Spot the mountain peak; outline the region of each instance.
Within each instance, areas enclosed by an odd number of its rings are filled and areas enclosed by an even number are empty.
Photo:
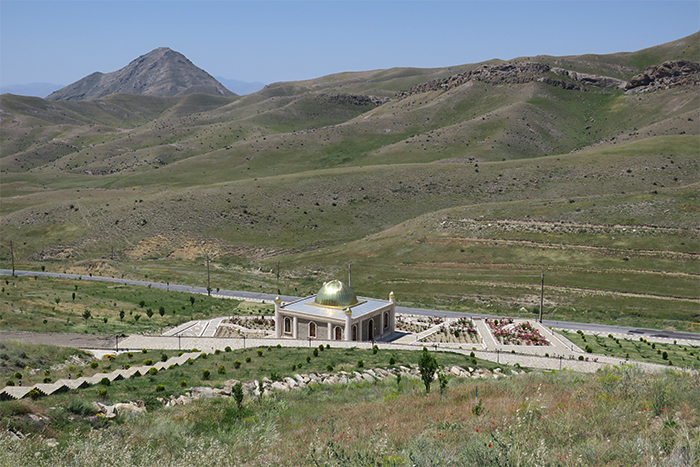
[[[48,100],[92,100],[116,93],[122,93],[161,96],[178,96],[196,93],[202,93],[221,96],[236,96],[205,71],[197,67],[182,54],[167,47],[159,47],[137,58],[120,70],[106,74],[97,72],[89,75],[84,78],[49,95]]]

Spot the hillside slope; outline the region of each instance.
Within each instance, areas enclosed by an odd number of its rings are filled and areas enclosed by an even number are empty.
[[[643,316],[651,309],[677,309],[679,320],[691,320],[697,304],[697,263],[700,253],[697,192],[699,149],[698,34],[640,52],[601,56],[531,57],[436,69],[397,69],[338,74],[295,83],[276,83],[250,95],[225,97],[202,94],[169,97],[117,94],[88,101],[54,101],[10,95],[0,96],[0,172],[3,182],[0,226],[6,242],[14,241],[16,259],[32,264],[103,259],[116,268],[139,261],[192,261],[206,254],[213,260],[272,267],[280,260],[288,265],[286,293],[294,294],[299,285],[342,274],[336,265],[352,260],[374,271],[357,280],[361,291],[382,296],[394,288],[415,304],[422,298],[452,306],[486,307],[484,296],[509,298],[492,302],[510,307],[533,294],[516,276],[544,269],[558,278],[561,292],[551,305],[574,308],[571,296],[591,309],[610,310],[623,297],[632,297],[629,314]],[[463,281],[456,276],[471,269],[486,277],[506,269],[511,279]],[[463,219],[477,220],[469,234],[443,231],[442,221],[459,224]],[[631,241],[622,231],[643,228],[651,232]],[[540,233],[520,228],[536,219]],[[466,285],[480,291],[467,294],[453,291]],[[585,298],[588,290],[613,299]],[[504,222],[495,231],[481,220]],[[0,260],[9,261],[8,248],[1,248]],[[568,226],[565,230],[551,228],[562,221]]]

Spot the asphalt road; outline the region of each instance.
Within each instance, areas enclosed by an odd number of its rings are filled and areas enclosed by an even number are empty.
[[[631,327],[614,326],[610,325],[548,320],[544,319],[543,325],[574,331],[578,330],[595,332],[619,334],[626,334],[637,337],[660,337],[680,340],[687,339],[700,341],[700,333],[661,330]],[[15,276],[35,276],[87,280],[125,284],[156,288],[166,290],[190,293],[207,294],[206,288],[172,284],[96,276],[27,271],[21,271],[15,270]],[[398,306],[395,308],[398,313],[430,316],[451,317],[502,317],[494,315],[461,313],[455,312]],[[242,291],[220,290],[214,293],[221,296],[270,301],[274,300],[277,295]],[[285,303],[297,300],[303,297],[279,296]],[[6,269],[0,269],[0,275],[10,276],[13,271]]]

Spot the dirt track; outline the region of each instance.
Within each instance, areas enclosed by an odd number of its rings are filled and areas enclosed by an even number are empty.
[[[78,334],[56,333],[27,332],[15,331],[0,331],[0,342],[7,341],[20,341],[26,343],[45,345],[52,345],[88,349],[114,349],[116,340],[114,335],[100,335]],[[119,337],[120,341],[127,337]]]

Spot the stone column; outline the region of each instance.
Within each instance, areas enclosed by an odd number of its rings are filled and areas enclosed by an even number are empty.
[[[298,335],[298,319],[295,315],[293,318],[292,327],[293,325],[292,331],[292,335],[294,339],[297,339]]]
[[[333,340],[333,326],[331,322],[328,322],[327,327],[328,325],[328,334],[327,339],[329,340]]]
[[[283,324],[281,319],[281,315],[280,311],[281,307],[281,299],[278,295],[274,300],[275,306],[275,334],[276,338],[281,338],[283,329]]]
[[[345,319],[345,341],[351,341],[352,339],[352,332],[351,325],[352,311],[350,308],[346,308],[345,313],[346,318]]]

